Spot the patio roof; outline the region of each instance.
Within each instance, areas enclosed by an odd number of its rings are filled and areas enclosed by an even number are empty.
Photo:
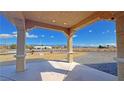
[[[58,26],[66,28],[70,28],[76,24],[77,24],[82,20],[83,20],[94,13],[95,12],[78,12],[80,11],[76,12],[72,11],[74,12],[62,12],[64,11],[60,12],[55,11],[57,12],[53,11],[55,12],[50,11],[52,12],[47,12],[43,11],[45,12],[25,12],[23,13],[25,17],[25,19],[29,19],[30,20],[39,22],[55,26]]]
[[[36,27],[36,26],[45,28],[58,30],[61,31],[65,31],[63,32],[70,30],[76,30],[81,28],[91,23],[101,19],[111,19],[113,15],[113,12],[104,12],[88,11],[26,11],[24,12],[5,12],[5,13],[9,19],[13,19],[23,17],[25,20],[25,25],[27,29],[31,28]],[[21,13],[21,17],[20,15]]]

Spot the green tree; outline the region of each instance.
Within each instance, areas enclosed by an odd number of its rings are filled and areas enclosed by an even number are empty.
[[[29,45],[26,45],[26,48],[31,50],[32,48],[33,50],[33,46]]]
[[[100,45],[97,47],[100,48],[101,49],[102,48],[106,48],[104,46]]]
[[[16,44],[11,44],[13,45],[10,45],[11,50],[12,49],[16,49],[17,48]]]

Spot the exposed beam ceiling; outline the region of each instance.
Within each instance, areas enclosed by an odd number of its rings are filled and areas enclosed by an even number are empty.
[[[39,27],[51,29],[63,31],[68,31],[68,28],[60,27],[62,26],[57,26],[45,23],[41,22],[34,21],[29,19],[25,19],[26,29],[29,29],[35,27]]]
[[[83,27],[98,20],[100,19],[99,14],[100,13],[96,12],[91,15],[82,20],[76,24],[71,27],[72,31],[74,29],[78,29]]]

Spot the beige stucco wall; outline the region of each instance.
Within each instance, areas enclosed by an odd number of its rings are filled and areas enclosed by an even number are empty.
[[[116,22],[117,36],[117,57],[120,58],[124,58],[124,16],[122,16],[118,18],[117,17]]]
[[[116,20],[116,28],[117,34],[116,32],[117,38],[117,57],[120,58],[124,58],[124,16],[120,16],[122,17],[118,17]],[[124,80],[124,62],[118,62],[118,79],[120,80]]]

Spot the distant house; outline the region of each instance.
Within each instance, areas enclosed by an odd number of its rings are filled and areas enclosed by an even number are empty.
[[[52,49],[52,46],[42,46],[38,45],[40,46],[34,46],[34,49]]]

